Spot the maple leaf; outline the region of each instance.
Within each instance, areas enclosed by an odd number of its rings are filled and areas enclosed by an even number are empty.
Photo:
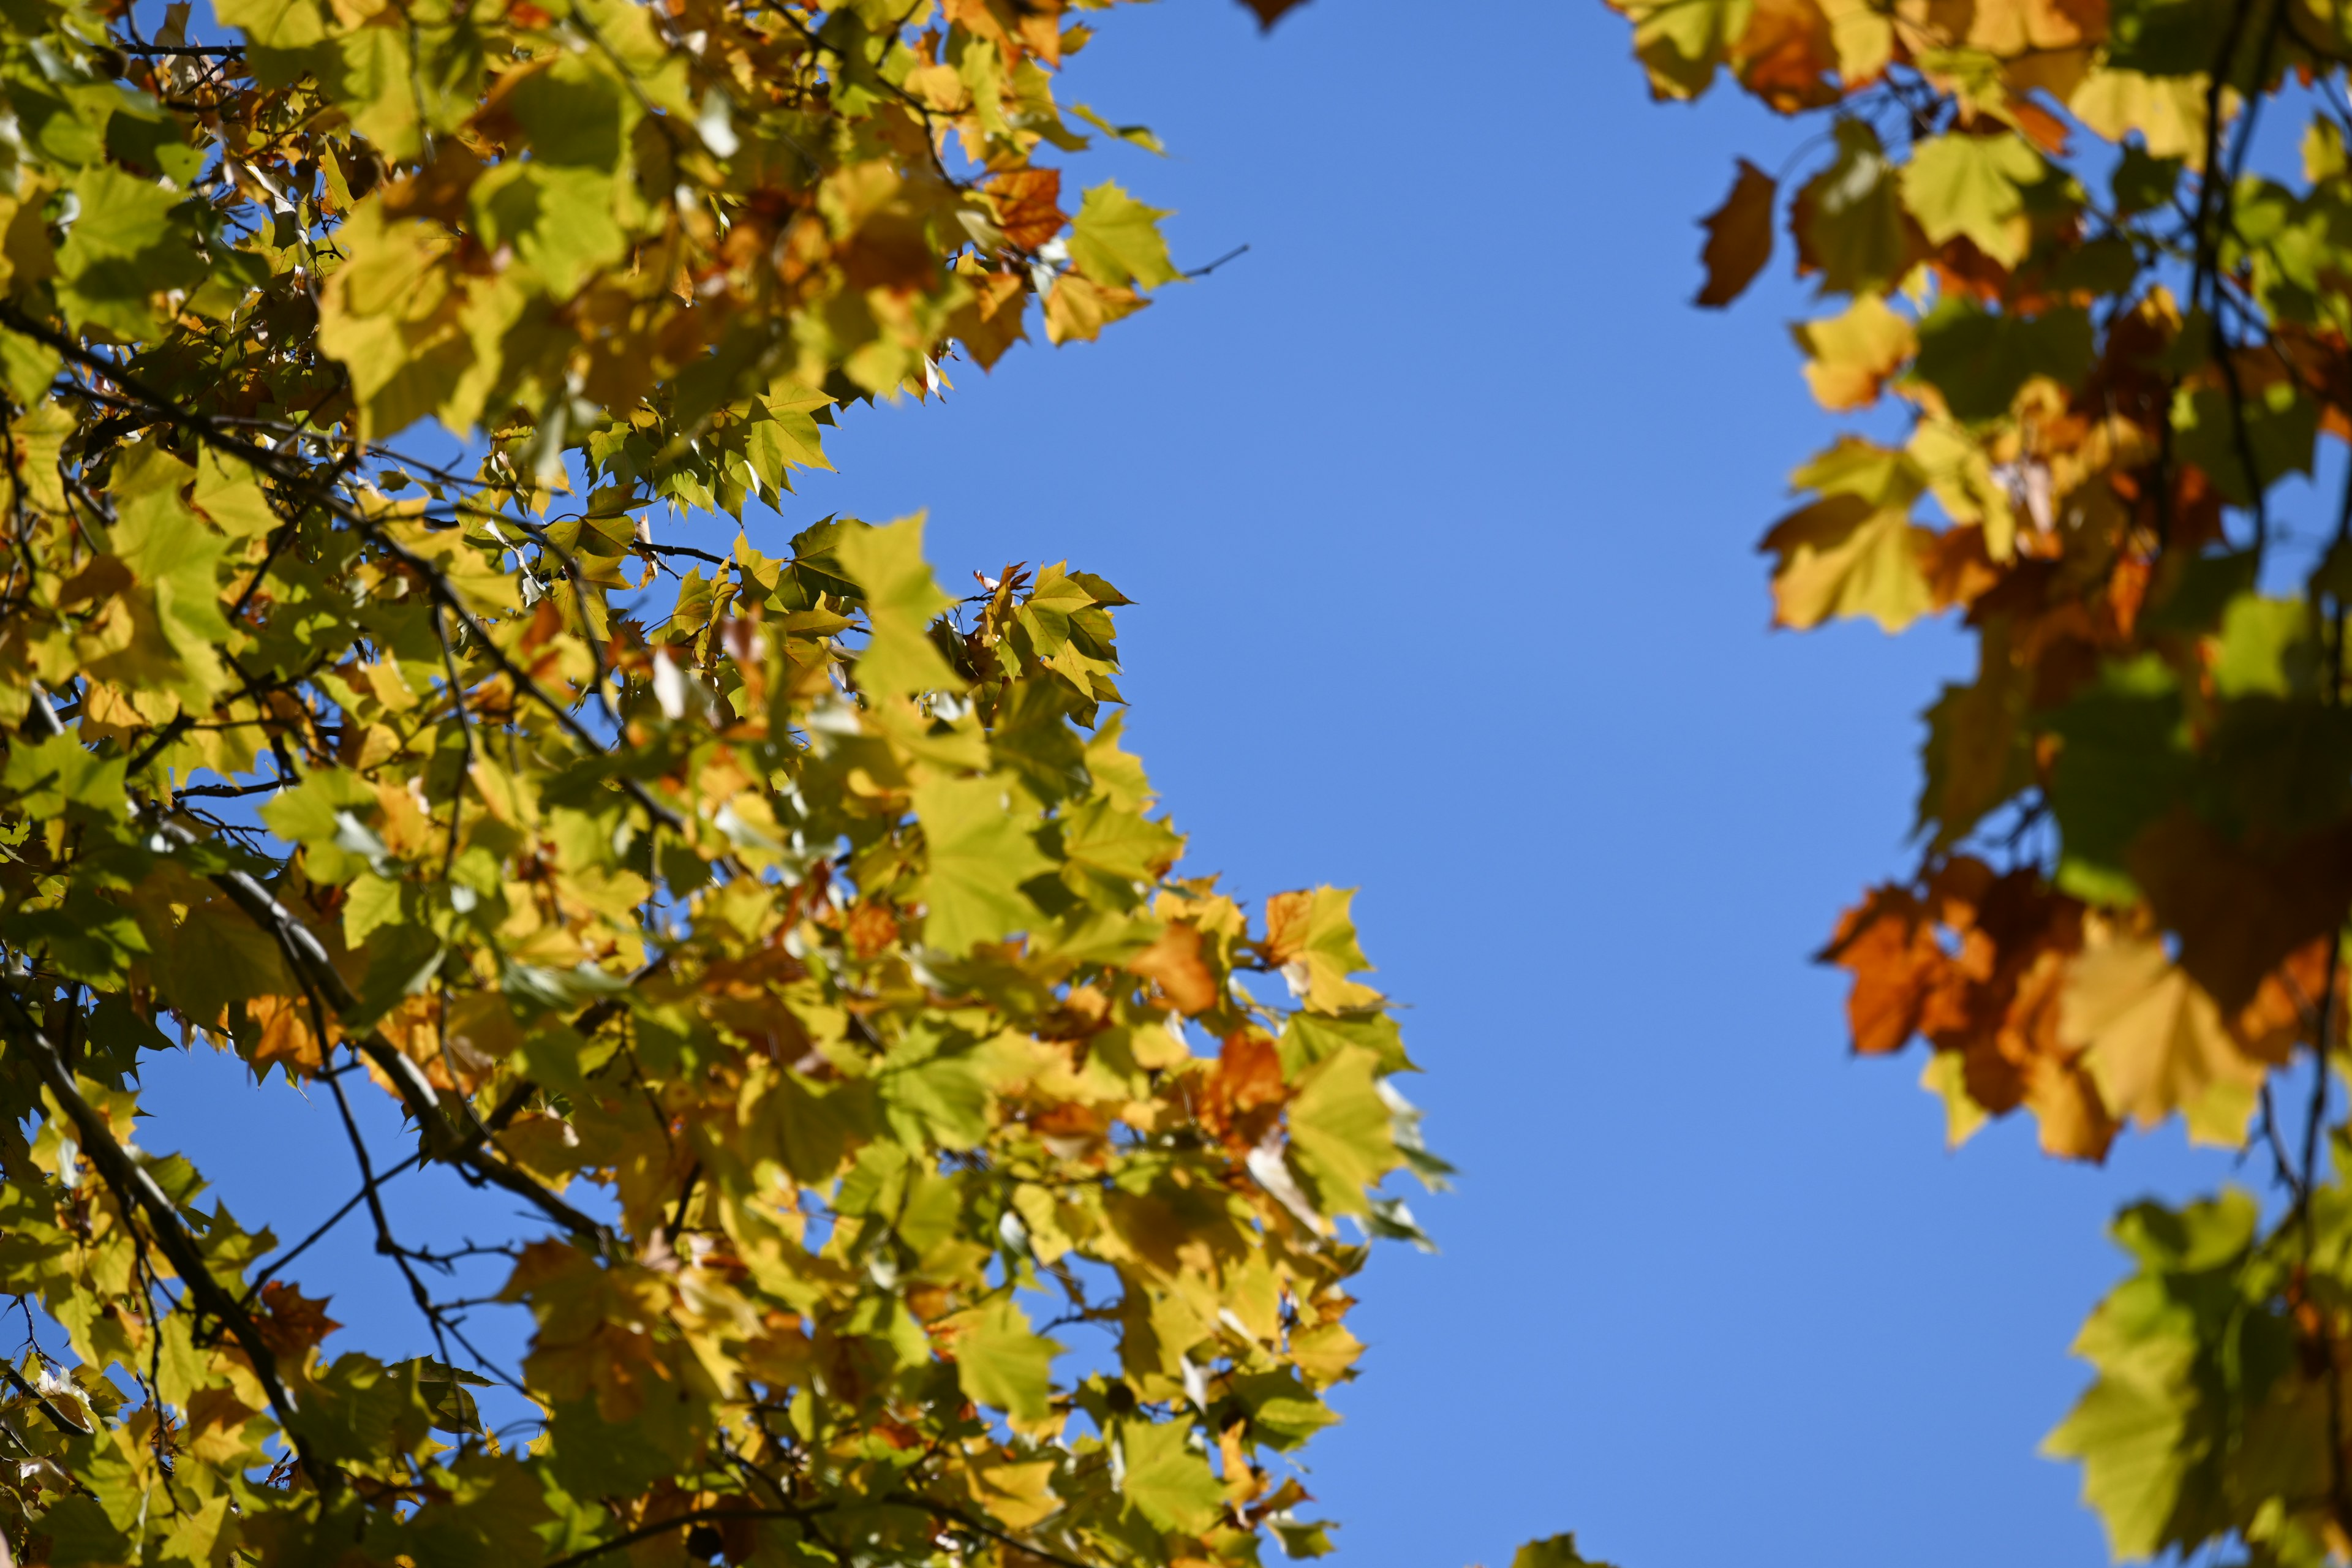
[[[1243,4],[1258,17],[1263,31],[1271,31],[1274,26],[1283,16],[1305,3],[1305,0],[1242,0]]]
[[[2118,932],[2093,943],[2074,964],[2064,997],[2063,1028],[2068,1042],[2083,1048],[2084,1064],[2115,1112],[2148,1126],[2179,1111],[2196,1140],[2231,1145],[2242,1142],[2263,1074],[2261,1064],[2246,1058],[2232,1037],[2213,998],[2169,960],[2159,942]]]
[[[2241,173],[2231,129],[2296,102],[2284,77],[2240,59],[2222,9],[2017,0],[1892,16],[1865,5],[1619,3],[1655,96],[1695,98],[1728,65],[1741,89],[1774,111],[1835,102],[1828,144],[1793,158],[1796,272],[1844,302],[1796,331],[1814,398],[1833,411],[1871,407],[1892,384],[1912,428],[1898,443],[1846,438],[1798,473],[1804,501],[1767,535],[1779,623],[1800,627],[1864,615],[1893,629],[1944,606],[1963,606],[1976,671],[1928,708],[1917,822],[1927,843],[1918,872],[1848,911],[1823,956],[1853,973],[1847,1016],[1857,1051],[1885,1055],[1920,1037],[1933,1047],[1921,1080],[1942,1101],[1950,1141],[2022,1107],[2053,1155],[2101,1160],[2126,1124],[2184,1117],[2193,1141],[2242,1148],[2257,1111],[2284,1203],[2273,1221],[2244,1198],[2126,1211],[2116,1230],[2140,1270],[2104,1303],[2078,1342],[2099,1378],[2049,1448],[2077,1460],[2118,1558],[2239,1549],[2281,1563],[2340,1556],[2352,1506],[2331,1489],[2323,1373],[2345,1352],[2314,1258],[2352,1199],[2323,1134],[2344,1135],[2328,1064],[2343,1036],[2345,942],[2352,933],[2352,731],[2344,728],[2345,639],[2327,630],[2352,603],[2352,549],[2284,566],[2273,547],[2281,485],[2313,472],[2319,431],[2352,437],[2352,395],[2319,368],[2347,326],[2321,279],[2352,259],[2341,239],[2306,242],[2302,214],[2352,200],[2352,161],[2332,117],[2309,117],[2300,184]],[[1730,296],[1768,247],[1727,241],[1736,200],[1708,222],[1727,235],[1703,303]],[[2268,1072],[2302,1063],[2320,1091],[2304,1110],[2265,1092]],[[2255,281],[2225,321],[2200,287],[2235,268]],[[1874,93],[1899,79],[1908,134],[1885,139]],[[2158,256],[2183,242],[2197,259],[2185,291]],[[1913,521],[1930,494],[1949,526]]]
[[[1611,1568],[1608,1564],[1583,1556],[1579,1552],[1574,1534],[1561,1534],[1527,1542],[1517,1549],[1512,1560],[1512,1568]]]
[[[1127,961],[1127,969],[1156,983],[1179,1012],[1189,1016],[1208,1011],[1217,1005],[1221,993],[1214,975],[1202,957],[1202,938],[1198,928],[1187,921],[1171,921],[1150,945]]]
[[[1987,135],[1948,134],[1930,139],[1915,149],[1902,174],[1904,201],[1932,243],[1964,235],[1982,254],[2012,267],[2024,255],[2030,237],[2024,218],[2024,187],[2038,183],[2044,174],[2042,163],[2031,145],[2011,133]]]
[[[995,207],[997,221],[1006,243],[1021,250],[1037,251],[1058,236],[1068,220],[1058,207],[1061,170],[1025,167],[1003,171],[992,177],[985,187]]]
[[[1923,563],[1928,531],[1910,522],[1908,510],[1875,505],[1859,495],[1832,495],[1787,515],[1768,532],[1759,548],[1780,556],[1773,581],[1776,621],[1800,630],[1836,617],[1869,617],[1889,631],[1898,630],[1934,606]]]
[[[1836,101],[1841,90],[1830,79],[1838,68],[1831,25],[1817,0],[1754,0],[1747,25],[1729,52],[1729,62],[1745,88],[1776,111],[1789,114]]]
[[[306,1298],[292,1285],[274,1279],[263,1285],[258,1296],[263,1313],[260,1321],[263,1341],[279,1356],[297,1361],[341,1325],[325,1315],[326,1300]]]
[[[1798,344],[1808,355],[1805,375],[1822,406],[1837,412],[1862,408],[1876,401],[1886,380],[1916,351],[1916,337],[1912,323],[1873,295],[1860,296],[1843,314],[1791,328]]]
[[[1708,276],[1695,302],[1709,308],[1726,307],[1743,293],[1769,259],[1772,247],[1772,220],[1777,194],[1777,183],[1744,159],[1738,162],[1732,188],[1722,205],[1702,222],[1709,236],[1701,256]]]

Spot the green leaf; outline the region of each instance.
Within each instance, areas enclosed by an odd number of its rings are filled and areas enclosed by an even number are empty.
[[[2138,1261],[2139,1270],[2099,1304],[2075,1341],[2074,1352],[2094,1363],[2099,1375],[2068,1416],[2043,1442],[2044,1454],[2084,1463],[2084,1500],[2100,1515],[2116,1560],[2149,1557],[2171,1545],[2189,1549],[2230,1528],[2219,1450],[2290,1358],[2291,1333],[2284,1322],[2250,1309],[2241,1279],[2256,1233],[2260,1210],[2250,1194],[2232,1187],[2221,1197],[2173,1211],[2151,1203],[2134,1205],[2117,1217],[2114,1236]]]
[[[173,216],[186,196],[106,164],[80,172],[73,184],[82,211],[58,253],[59,301],[72,317],[106,328],[124,339],[144,338],[154,327],[150,297],[169,289],[188,288],[203,277],[203,264]]]
[[[215,0],[215,14],[224,25],[241,28],[257,47],[283,51],[304,49],[321,41],[327,34],[317,0]]]
[[[1957,236],[1969,239],[1980,252],[2008,267],[2023,258],[2031,237],[2024,220],[2025,200],[2022,188],[2042,179],[2045,166],[2032,147],[2014,133],[2003,131],[1987,137],[1949,132],[1918,143],[1902,172],[1904,202],[1930,240],[1939,244]]]
[[[2095,901],[2130,905],[2139,896],[2126,868],[2126,853],[2133,838],[2179,800],[2189,776],[2186,735],[2177,681],[2162,662],[2151,654],[2129,664],[2105,666],[2098,682],[2053,715],[2049,728],[2063,742],[2048,792],[2063,846],[2057,878],[2061,889]]]
[[[872,636],[856,665],[860,689],[877,698],[959,689],[962,687],[928,637],[929,625],[950,602],[938,586],[923,552],[924,516],[919,513],[885,526],[847,530],[833,547],[843,570],[857,584],[866,609]]]
[[[588,277],[624,256],[629,238],[614,216],[615,182],[607,168],[534,162],[502,163],[475,182],[468,200],[482,244],[490,247],[511,246],[518,259],[534,270],[555,298],[570,298]]]
[[[1138,810],[1123,809],[1106,796],[1096,795],[1058,818],[1063,853],[1067,862],[1064,879],[1084,897],[1090,891],[1116,909],[1132,909],[1141,899],[1139,889],[1152,886],[1182,851],[1183,838],[1162,822],[1144,817]]]
[[[1912,265],[1913,241],[1901,198],[1898,176],[1874,131],[1862,120],[1843,119],[1835,126],[1837,154],[1832,164],[1801,188],[1790,213],[1790,227],[1798,245],[1801,271],[1819,272],[1826,293],[1882,292],[1896,284]]]
[[[1138,202],[1113,181],[1087,191],[1067,242],[1070,258],[1080,271],[1097,283],[1118,288],[1133,282],[1148,288],[1180,280],[1181,276],[1171,262],[1157,222],[1170,214]]]
[[[2087,311],[2062,307],[2033,317],[1989,312],[1966,301],[1951,300],[1938,306],[1918,326],[1919,347],[1914,374],[1941,394],[1954,418],[1975,424],[2006,416],[2018,392],[2033,377],[2045,376],[2069,386],[2089,371],[2094,353],[2093,331]]]
[[[1574,1535],[1570,1533],[1528,1542],[1514,1555],[1512,1568],[1610,1568],[1609,1564],[1585,1558],[1578,1552]]]
[[[1223,1491],[1204,1458],[1190,1448],[1191,1426],[1185,1422],[1156,1424],[1136,1418],[1119,1422],[1114,1431],[1121,1462],[1120,1489],[1128,1503],[1159,1529],[1201,1535],[1213,1527],[1223,1513]]]
[[[2274,599],[2250,593],[2231,600],[2224,614],[2211,669],[2216,692],[2226,698],[2262,696],[2284,698],[2312,688],[2317,670],[2315,616],[2309,605],[2301,599]]]
[[[2277,381],[2267,386],[2249,387],[2234,411],[2227,386],[2211,385],[2180,391],[2174,402],[2175,442],[2179,457],[2203,468],[2225,500],[2239,506],[2251,505],[2256,494],[2289,473],[2311,474],[2321,405],[2293,381]]]
[[[998,1297],[978,1310],[961,1315],[953,1345],[959,1386],[974,1404],[998,1408],[1020,1422],[1038,1422],[1050,1414],[1051,1363],[1062,1346],[1034,1332],[1021,1308],[1008,1297]]]
[[[1016,810],[1015,786],[1000,776],[929,781],[913,791],[914,814],[923,828],[928,852],[924,936],[927,943],[953,954],[966,953],[976,942],[999,940],[1036,923],[1041,913],[1020,885],[1054,868],[1035,844],[1033,826]]]
[[[58,1568],[106,1568],[136,1560],[137,1553],[96,1500],[70,1494],[53,1502],[38,1521],[37,1529],[51,1539],[47,1563]]]
[[[1367,1192],[1402,1161],[1394,1141],[1391,1111],[1379,1092],[1375,1077],[1379,1060],[1370,1050],[1349,1045],[1301,1075],[1298,1092],[1287,1110],[1292,1157],[1311,1185],[1318,1209],[1328,1215],[1368,1213]]]
[[[19,740],[13,744],[0,773],[0,788],[19,795],[18,807],[28,818],[40,819],[60,816],[69,805],[97,815],[119,815],[129,808],[124,784],[126,759],[104,757],[82,745],[73,735],[65,733],[37,742]]]

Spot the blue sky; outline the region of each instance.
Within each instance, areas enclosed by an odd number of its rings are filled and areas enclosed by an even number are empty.
[[[1952,1153],[1911,1058],[1857,1064],[1845,1054],[1840,978],[1805,961],[1864,882],[1906,868],[1919,710],[1967,659],[1950,629],[1773,634],[1757,538],[1783,504],[1786,473],[1833,428],[1809,403],[1786,330],[1806,301],[1770,279],[1727,315],[1696,311],[1697,217],[1722,196],[1736,151],[1770,170],[1808,134],[1727,97],[1696,108],[1649,103],[1621,20],[1592,0],[1314,0],[1265,40],[1238,5],[1177,0],[1107,19],[1062,89],[1118,120],[1151,122],[1175,156],[1114,149],[1089,162],[1163,207],[1180,266],[1251,252],[1085,347],[1019,350],[990,377],[961,366],[945,405],[854,411],[830,446],[840,468],[751,530],[764,548],[833,510],[879,521],[927,507],[940,575],[1065,558],[1120,585],[1130,735],[1202,869],[1251,897],[1323,881],[1350,886],[1381,984],[1403,1002],[1432,1142],[1464,1169],[1455,1193],[1415,1203],[1443,1256],[1390,1249],[1368,1273],[1357,1330],[1372,1348],[1308,1481],[1359,1568],[1504,1568],[1517,1542],[1563,1529],[1623,1568],[1708,1568],[1726,1563],[2039,1568],[2105,1560],[2074,1471],[2033,1454],[2084,1380],[2065,1344],[2119,1266],[2101,1230],[2120,1202],[2225,1179],[2227,1158],[2186,1152],[2176,1131],[2126,1140],[2104,1171],[2047,1162],[2020,1122]],[[205,1097],[144,1141],[190,1152],[241,1213],[324,1213],[351,1190],[330,1109],[250,1099],[208,1060],[157,1065],[151,1100],[183,1080]],[[323,1254],[349,1348],[413,1337],[395,1279],[353,1232]],[[417,1186],[400,1203],[450,1202],[448,1187]]]

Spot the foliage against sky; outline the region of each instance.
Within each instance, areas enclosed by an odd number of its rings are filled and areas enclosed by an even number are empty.
[[[1356,1366],[1348,1289],[1375,1236],[1423,1241],[1388,1176],[1444,1178],[1394,1079],[1411,1066],[1338,889],[1287,891],[1251,908],[1195,875],[1120,735],[1115,586],[1068,564],[994,563],[953,598],[924,559],[921,521],[828,521],[717,554],[662,541],[668,512],[778,507],[840,407],[877,396],[925,397],[1030,337],[1090,339],[1179,279],[1150,205],[1076,164],[1104,137],[1157,147],[1066,92],[1100,0],[857,0],[849,4],[223,0],[224,39],[192,41],[185,5],[0,5],[0,365],[10,468],[0,563],[0,1289],[38,1307],[66,1342],[5,1371],[0,1536],[20,1561],[62,1564],[753,1563],[1214,1563],[1328,1550],[1291,1458],[1332,1416],[1324,1396]],[[394,1363],[329,1338],[334,1303],[299,1268],[306,1242],[213,1200],[187,1160],[138,1142],[142,1057],[184,1047],[335,1108],[352,1135],[352,1198],[333,1223],[367,1227],[437,1352]],[[380,1192],[428,1165],[511,1198],[524,1223],[504,1238],[399,1233]],[[467,1315],[503,1303],[536,1325],[518,1366],[477,1352]],[[370,1149],[353,1100],[395,1100],[414,1143]],[[424,421],[469,438],[462,464],[427,461]],[[491,1300],[454,1301],[449,1279],[489,1268]],[[1578,1563],[1564,1537],[1522,1553],[1530,1568]],[[661,589],[664,611],[622,616],[607,601]]]
[[[1926,711],[1916,869],[1846,911],[1822,957],[1850,971],[1853,1048],[1873,1056],[1927,1042],[1926,1086],[1944,1099],[1955,1143],[1990,1118],[2025,1111],[2051,1154],[2096,1162],[2117,1138],[2179,1116],[2194,1141],[2240,1152],[2272,1178],[2270,1204],[2234,1185],[2181,1208],[2136,1205],[2114,1226],[2134,1267],[2076,1341],[2098,1375],[2047,1450],[2077,1461],[2118,1558],[2228,1549],[2254,1563],[2309,1563],[2352,1555],[2352,1195],[2332,1074],[2344,1045],[2344,926],[2352,900],[2352,724],[2344,660],[2352,563],[2352,188],[2351,10],[2294,0],[1620,0],[1656,96],[1688,100],[1721,78],[1822,132],[1771,173],[1743,158],[1706,235],[1701,305],[1728,305],[1781,250],[1822,303],[1795,331],[1811,393],[1830,411],[1874,416],[1795,471],[1798,505],[1765,534],[1778,623],[1797,629],[1862,617],[1890,630],[1952,612],[1976,647],[1976,679],[1948,687]],[[2298,510],[2299,483],[2324,470],[2347,488]],[[2256,132],[2300,153],[2277,168],[2255,157]]]

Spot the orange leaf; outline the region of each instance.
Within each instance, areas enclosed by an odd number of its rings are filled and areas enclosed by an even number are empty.
[[[1883,1055],[1899,1050],[1917,1030],[1930,992],[1946,960],[1917,899],[1901,889],[1881,888],[1843,918],[1837,933],[1818,958],[1848,969],[1855,978],[1848,1003],[1848,1016],[1854,1051],[1863,1055]]]
[[[1034,251],[1056,237],[1068,220],[1057,205],[1061,173],[1060,169],[1024,167],[1003,171],[990,179],[985,189],[994,205],[998,224],[1008,244],[1020,250]]]
[[[1213,973],[1200,954],[1201,939],[1198,929],[1187,921],[1171,921],[1150,945],[1127,962],[1129,972],[1156,983],[1171,1005],[1188,1017],[1215,1006],[1220,995]]]
[[[1744,85],[1776,111],[1787,114],[1836,101],[1841,90],[1832,79],[1839,64],[1830,23],[1816,0],[1756,0],[1747,28],[1730,52],[1731,64]]]

